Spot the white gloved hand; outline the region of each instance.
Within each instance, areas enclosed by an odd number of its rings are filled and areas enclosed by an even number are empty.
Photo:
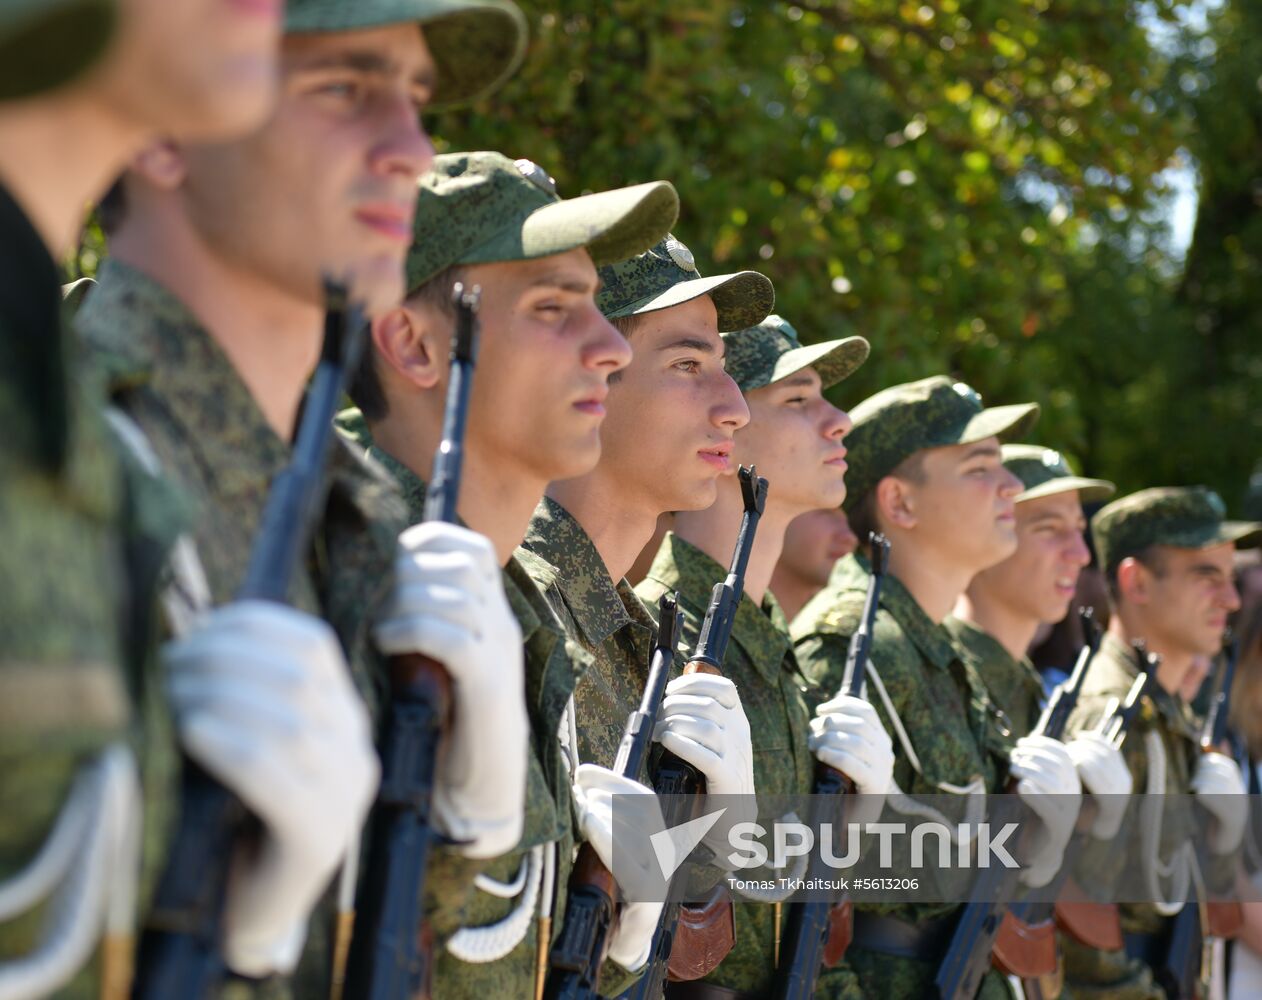
[[[495,551],[487,538],[456,525],[429,521],[402,532],[395,561],[395,588],[373,633],[379,648],[389,654],[421,653],[442,663],[452,680],[453,717],[440,752],[432,804],[436,826],[472,858],[491,858],[507,853],[520,841],[523,825],[530,724],[525,700],[522,634],[505,595]]]
[[[818,706],[810,725],[809,748],[821,762],[839,771],[854,782],[858,793],[862,796],[861,804],[849,818],[850,822],[861,824],[879,819],[885,796],[892,783],[894,756],[892,742],[871,704],[861,698],[840,694]]]
[[[185,636],[165,647],[162,654],[179,737],[189,756],[240,798],[266,828],[258,850],[234,859],[225,914],[225,959],[237,973],[255,977],[293,971],[304,941],[308,916],[361,827],[378,786],[379,767],[368,714],[353,685],[336,635],[324,621],[282,605],[260,601],[239,601],[214,610]]]
[[[1031,735],[1019,739],[1010,757],[1010,775],[1018,779],[1017,790],[1023,801],[1042,822],[1032,841],[1029,857],[1021,859],[1025,865],[1019,878],[1025,885],[1035,888],[1048,884],[1060,869],[1065,848],[1072,834],[1081,803],[1081,785],[1071,756],[1060,741],[1045,736]]]
[[[1082,787],[1093,796],[1097,812],[1090,832],[1095,839],[1111,840],[1120,828],[1133,787],[1133,780],[1123,754],[1101,733],[1089,731],[1078,735],[1065,746],[1076,767]]]
[[[636,810],[613,808],[613,795],[653,795],[652,789],[598,765],[582,764],[575,771],[573,787],[574,802],[582,837],[589,842],[607,869],[614,871],[615,842],[619,853],[619,873],[639,869],[647,880],[656,881],[655,858],[649,838],[665,828],[660,809],[654,800],[643,816]],[[607,956],[628,971],[637,971],[647,962],[653,938],[664,904],[660,902],[626,902],[621,906],[607,946]],[[635,821],[646,818],[647,826],[641,826]]]
[[[676,678],[668,684],[653,737],[665,748],[695,767],[705,776],[707,795],[731,797],[723,801],[724,812],[701,841],[722,863],[732,852],[729,834],[735,824],[755,821],[757,817],[750,728],[734,684],[726,677],[696,672]]]
[[[1221,753],[1211,752],[1200,755],[1190,787],[1198,800],[1217,820],[1208,837],[1209,848],[1216,854],[1228,854],[1235,850],[1241,842],[1246,827],[1248,802],[1246,786],[1239,767],[1233,759]]]

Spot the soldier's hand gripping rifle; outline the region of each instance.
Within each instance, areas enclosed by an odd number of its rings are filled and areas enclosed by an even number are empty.
[[[1203,941],[1206,935],[1227,938],[1238,934],[1244,918],[1239,903],[1233,900],[1220,902],[1204,901],[1204,912],[1196,900],[1186,902],[1173,919],[1169,943],[1163,966],[1157,970],[1157,978],[1171,1000],[1190,1000],[1198,996]],[[1229,696],[1234,677],[1238,652],[1238,644],[1228,635],[1224,647],[1224,654],[1216,671],[1212,700],[1198,743],[1203,754],[1222,752],[1220,748],[1228,739]]]
[[[741,467],[738,471],[744,506],[741,524],[728,575],[714,586],[695,650],[682,671],[685,675],[697,672],[722,675],[722,665],[743,591],[744,578],[758,523],[765,506],[768,484],[752,467]],[[665,750],[658,759],[652,787],[658,796],[670,796],[662,803],[665,826],[669,829],[695,818],[703,804],[704,778],[696,768]],[[625,995],[633,1000],[658,1000],[662,995],[671,949],[679,923],[681,903],[667,901],[650,949],[650,957],[643,975]]]
[[[793,903],[786,924],[781,974],[778,979],[775,996],[781,1000],[808,1000],[813,994],[830,928],[830,917],[835,905],[831,900],[824,899]],[[873,532],[869,535],[871,571],[861,621],[849,644],[840,694],[862,698],[881,588],[887,567],[890,544],[882,534]],[[816,762],[812,796],[832,796],[837,800],[826,808],[834,830],[845,830],[843,796],[856,794],[855,783],[840,771],[821,762]],[[819,829],[820,822],[811,825]]]
[[[178,826],[141,942],[133,996],[139,1000],[197,999],[209,996],[227,973],[222,954],[223,920],[230,865],[238,846],[260,831],[241,801],[187,757],[183,769]],[[289,464],[277,475],[270,488],[252,549],[246,576],[236,599],[287,603],[292,580],[309,547],[311,536],[325,501],[328,487],[327,467],[335,432],[333,422],[364,337],[364,320],[359,308],[349,302],[346,287],[325,279],[325,320],[321,357],[306,394]]]
[[[369,847],[347,971],[345,995],[360,1000],[402,1000],[428,991],[429,952],[422,925],[425,877],[431,849],[437,838],[431,815],[438,746],[451,709],[450,678],[440,662],[417,653],[390,657],[391,694],[383,740],[383,780],[372,820]],[[460,282],[452,287],[457,319],[452,344],[441,442],[435,456],[421,521],[456,522],[465,432],[477,350],[479,289],[466,290]]]
[[[992,951],[1009,904],[1019,893],[1019,869],[1010,869],[1000,865],[993,865],[983,870],[974,889],[974,899],[966,904],[953,934],[951,943],[935,978],[936,995],[944,1000],[972,1000],[992,962]],[[1087,673],[1099,647],[1098,636],[1082,650],[1069,680],[1056,689],[1032,734],[1061,739],[1081,692]],[[1015,794],[1017,781],[1010,778],[1006,793]],[[1088,636],[1096,635],[1088,622],[1084,622]]]
[[[569,881],[564,924],[549,957],[550,970],[544,991],[548,1000],[576,1000],[596,996],[600,969],[603,963],[608,937],[614,921],[617,887],[613,876],[589,843],[582,844]],[[639,781],[662,705],[673,662],[677,639],[682,629],[682,613],[677,610],[677,594],[663,594],[659,600],[658,633],[639,710],[630,714],[613,768],[621,776]]]

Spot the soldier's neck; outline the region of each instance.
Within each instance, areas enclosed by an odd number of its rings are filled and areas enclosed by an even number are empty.
[[[1190,653],[1175,648],[1163,641],[1160,630],[1135,609],[1124,606],[1116,611],[1109,620],[1108,633],[1129,647],[1132,640],[1145,639],[1148,652],[1158,654],[1162,659],[1156,673],[1156,681],[1167,693],[1178,694],[1187,676],[1195,667],[1194,656]]]
[[[734,474],[720,479],[717,499],[712,506],[702,511],[680,512],[676,514],[674,530],[677,535],[704,552],[725,568],[730,565],[745,510],[739,484]],[[757,606],[762,604],[781,554],[787,525],[800,511],[784,511],[773,501],[775,485],[770,483],[766,507],[757,527],[743,585],[744,592]]]
[[[593,543],[611,579],[615,584],[627,574],[640,552],[653,536],[658,518],[663,512],[649,493],[636,489],[636,485],[625,477],[619,478],[612,470],[599,466],[592,472],[580,477],[551,483],[547,489],[547,495],[561,505],[582,527]]]
[[[907,590],[932,622],[939,625],[952,610],[974,574],[972,569],[959,566],[950,559],[942,556],[931,546],[920,544],[913,533],[887,529],[886,533],[890,541],[889,570]]]
[[[76,87],[67,92],[30,100],[0,103],[0,180],[25,212],[56,260],[74,248],[83,224],[85,207],[99,198],[146,138],[145,131],[114,116],[82,88]]]
[[[1020,613],[1004,602],[1001,597],[976,584],[976,577],[974,582],[957,600],[953,613],[958,618],[972,623],[994,638],[1016,660],[1024,659],[1038,629],[1039,622]]]

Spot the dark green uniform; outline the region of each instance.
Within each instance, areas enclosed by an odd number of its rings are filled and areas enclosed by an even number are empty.
[[[950,616],[943,622],[958,647],[965,653],[997,709],[1006,717],[1006,726],[1014,734],[1022,736],[1032,732],[1039,719],[1043,697],[1041,677],[1027,657],[1017,661],[998,640],[972,622]]]
[[[736,685],[750,728],[756,790],[775,795],[801,795],[810,791],[814,760],[807,747],[809,717],[803,690],[806,684],[797,667],[785,617],[769,590],[761,608],[744,594],[738,606],[722,672]],[[726,569],[692,544],[670,532],[664,539],[645,580],[635,589],[647,604],[654,605],[662,594],[677,591],[684,616],[684,645],[691,649],[696,645],[714,584],[726,576]],[[776,910],[770,903],[735,901],[736,944],[731,952],[704,981],[761,997],[773,988],[775,967]]]

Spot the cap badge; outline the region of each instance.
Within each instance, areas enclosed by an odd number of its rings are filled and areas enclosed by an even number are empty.
[[[684,271],[697,272],[694,255],[685,245],[672,237],[668,237],[665,242],[665,249],[675,264]]]
[[[979,393],[970,386],[962,382],[955,382],[951,387],[958,395],[979,408],[983,406],[982,399]]]
[[[1059,452],[1051,449],[1045,449],[1042,455],[1042,464],[1050,470],[1057,470],[1063,465],[1063,458]]]
[[[1217,492],[1211,490],[1207,492],[1207,500],[1216,517],[1221,520],[1226,517],[1226,506]]]
[[[557,195],[556,183],[553,177],[546,172],[542,167],[528,159],[522,158],[514,161],[515,166],[523,176],[537,187],[549,194],[555,196]]]

